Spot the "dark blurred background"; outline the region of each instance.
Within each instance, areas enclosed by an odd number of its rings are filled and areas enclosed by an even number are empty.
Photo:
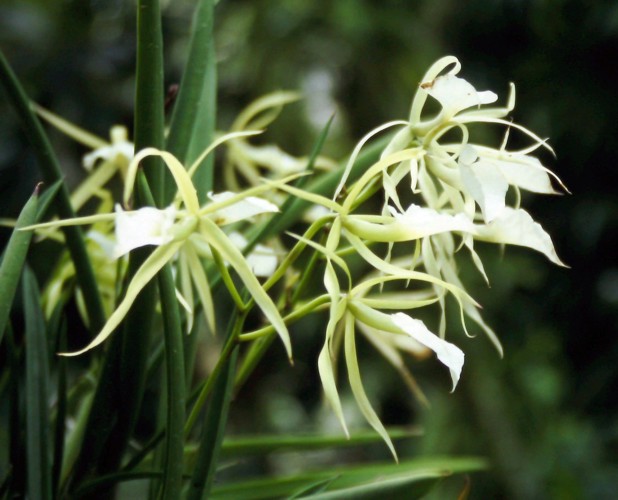
[[[573,194],[560,197],[525,197],[525,206],[552,236],[559,255],[572,269],[557,268],[535,253],[508,248],[503,257],[497,248],[481,248],[491,284],[489,289],[464,261],[461,268],[470,290],[484,307],[484,317],[500,335],[506,351],[501,361],[484,337],[466,339],[455,321],[449,337],[468,353],[461,384],[454,394],[448,394],[448,376],[431,362],[412,365],[433,406],[426,411],[413,401],[388,365],[367,348],[361,369],[371,397],[387,424],[421,423],[426,436],[400,445],[401,455],[478,454],[491,458],[492,471],[472,476],[471,498],[555,499],[614,498],[618,474],[618,341],[618,266],[614,242],[618,241],[617,159],[618,3],[608,0],[473,0],[464,2],[456,0],[222,0],[217,8],[216,35],[219,63],[219,128],[226,128],[241,107],[257,96],[276,89],[302,89],[307,99],[285,111],[264,139],[279,141],[291,154],[307,154],[319,130],[335,108],[338,116],[324,152],[342,159],[365,132],[388,120],[406,118],[413,93],[427,67],[440,56],[453,53],[463,62],[462,75],[481,90],[492,89],[505,101],[510,80],[518,85],[514,119],[550,141],[558,158],[545,154],[541,159],[560,176]],[[2,0],[0,7],[0,45],[33,99],[85,128],[106,138],[112,123],[132,124],[135,4],[127,0]],[[276,346],[271,359],[236,399],[232,427],[240,432],[280,432],[337,428],[320,405],[320,389],[315,364],[322,340],[305,327],[295,338],[296,366],[291,370]],[[15,216],[37,180],[36,165],[15,119],[4,98],[0,99],[0,216]],[[193,1],[165,1],[166,84],[178,83],[184,62]],[[72,183],[84,150],[54,132],[51,136]],[[460,478],[444,485],[434,498],[449,498],[464,486]],[[283,469],[297,463],[289,457],[270,466]],[[305,324],[320,326],[321,317]]]

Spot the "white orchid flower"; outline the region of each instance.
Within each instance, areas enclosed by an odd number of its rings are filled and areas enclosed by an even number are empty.
[[[514,209],[510,207],[505,207],[499,215],[490,223],[483,225],[476,225],[476,238],[482,241],[523,246],[543,253],[549,260],[558,265],[566,267],[566,265],[561,261],[556,252],[550,236],[542,227],[541,225],[533,220],[529,213],[522,209]]]
[[[473,147],[469,146],[465,146],[461,152],[459,158],[459,170],[463,185],[468,193],[478,204],[486,222],[490,222],[496,218],[505,207],[505,199],[509,184],[507,179],[502,172],[499,166],[490,161],[479,159],[478,155]]]
[[[400,312],[392,315],[391,318],[394,324],[403,332],[419,343],[435,352],[438,358],[449,369],[453,385],[452,389],[454,392],[460,377],[464,362],[464,353],[456,346],[442,339],[430,331],[423,322]]]
[[[112,126],[110,133],[111,143],[99,147],[90,153],[83,156],[83,167],[90,172],[98,161],[109,161],[118,165],[122,165],[126,168],[134,156],[134,144],[128,140],[128,135],[126,127],[122,126]]]
[[[206,273],[200,260],[201,248],[208,247],[218,254],[223,262],[229,263],[281,338],[288,354],[291,358],[291,344],[288,331],[275,305],[260,284],[251,267],[238,248],[220,228],[220,224],[227,224],[249,218],[261,213],[278,211],[277,207],[255,195],[272,188],[265,185],[239,194],[223,193],[219,196],[212,194],[212,201],[201,208],[190,175],[197,168],[195,164],[187,170],[172,154],[149,147],[136,154],[127,171],[124,198],[125,205],[129,204],[139,165],[144,158],[151,156],[159,156],[169,169],[178,187],[178,204],[163,210],[152,207],[146,207],[133,211],[124,211],[119,207],[114,214],[101,214],[32,226],[28,229],[86,224],[115,219],[117,239],[114,255],[119,256],[141,246],[154,245],[155,249],[137,270],[127,288],[125,295],[109,318],[101,331],[89,345],[78,351],[64,355],[78,355],[102,343],[112,333],[125,317],[140,292],[168,262],[178,259],[181,269],[179,300],[190,313],[189,324],[192,320],[193,306],[191,299],[195,287],[206,314],[209,325],[214,332],[214,309]]]
[[[116,244],[114,250],[114,257],[118,258],[136,248],[147,245],[153,245],[160,246],[171,242],[174,237],[172,230],[175,221],[176,213],[175,207],[171,206],[163,210],[152,207],[144,207],[132,212],[124,211],[118,203],[115,207],[116,215],[115,224]]]
[[[231,224],[243,220],[248,219],[260,214],[278,212],[279,208],[272,203],[264,199],[252,196],[248,196],[238,200],[238,194],[228,191],[216,194],[208,193],[208,197],[215,203],[222,203],[237,198],[236,202],[232,204],[224,205],[209,216],[219,225]]]
[[[392,215],[379,217],[375,216],[351,215],[345,217],[343,224],[347,231],[366,240],[376,242],[399,242],[416,240],[444,232],[460,232],[475,233],[475,227],[471,220],[461,213],[453,215],[439,212],[430,208],[412,204],[402,214],[392,207],[387,207]]]
[[[226,163],[224,167],[225,185],[232,190],[239,190],[242,183],[239,177],[253,186],[259,185],[263,176],[272,179],[279,179],[305,170],[308,162],[308,157],[296,157],[286,152],[278,146],[272,144],[260,145],[254,145],[249,142],[247,137],[239,136],[228,142]],[[252,102],[241,112],[233,123],[230,130],[234,133],[249,129],[264,129],[276,119],[285,105],[301,100],[301,95],[296,92],[278,91],[263,96]],[[315,160],[315,168],[319,170],[330,170],[336,168],[336,162],[324,156],[318,156]]]
[[[452,74],[445,75],[436,77],[432,82],[425,82],[420,85],[421,90],[425,91],[442,105],[442,114],[441,119],[446,121],[459,112],[474,106],[479,107],[485,104],[490,104],[496,102],[498,97],[493,91],[485,91],[479,92],[467,81]]]

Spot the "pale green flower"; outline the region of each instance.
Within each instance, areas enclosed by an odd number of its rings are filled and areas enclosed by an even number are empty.
[[[114,257],[118,258],[136,248],[147,245],[153,245],[160,246],[171,242],[174,238],[172,231],[176,216],[176,209],[172,206],[162,210],[152,207],[144,207],[134,211],[124,211],[118,203],[115,207],[116,214],[115,223],[116,244],[114,250]]]
[[[379,309],[409,309],[421,307],[435,303],[437,299],[431,295],[416,296],[403,294],[398,299],[364,296],[372,287],[381,286],[387,282],[417,280],[428,283],[443,284],[447,289],[458,293],[455,288],[428,275],[412,271],[398,270],[398,275],[389,275],[364,281],[344,294],[330,260],[326,268],[324,283],[331,300],[329,322],[327,326],[325,342],[318,360],[318,367],[326,398],[347,435],[347,429],[335,379],[335,367],[340,343],[344,345],[344,355],[350,386],[359,409],[368,422],[382,437],[395,457],[396,453],[388,434],[371,404],[364,390],[356,352],[355,325],[367,337],[400,373],[415,393],[424,399],[400,357],[398,351],[403,350],[424,354],[424,347],[436,353],[439,360],[449,368],[453,383],[453,391],[458,381],[463,364],[463,353],[456,347],[431,333],[422,322],[402,313],[391,314],[383,313]],[[337,257],[333,257],[334,261],[348,273],[346,264]]]
[[[423,322],[400,312],[392,315],[391,318],[396,327],[416,341],[435,352],[438,358],[443,364],[449,368],[450,373],[453,384],[453,392],[455,389],[460,377],[464,362],[464,353],[459,348],[430,332]]]
[[[499,97],[492,91],[486,91],[478,92],[470,83],[463,79],[455,76],[455,73],[449,73],[445,75],[436,77],[433,81],[421,83],[420,88],[424,90],[441,104],[442,108],[441,114],[438,120],[446,121],[452,118],[459,112],[472,107],[478,107],[482,105],[494,103]]]
[[[134,156],[134,144],[128,140],[128,133],[126,127],[122,126],[113,126],[110,131],[110,135],[111,143],[102,146],[83,156],[83,165],[86,170],[91,171],[97,162],[101,161],[106,162],[112,162],[119,169],[126,169]]]
[[[565,266],[556,253],[551,238],[545,230],[536,222],[532,218],[527,212],[522,209],[514,209],[510,207],[505,207],[493,221],[484,225],[477,225],[475,237],[480,240],[497,243],[515,245],[527,247],[538,251],[542,253],[550,260],[558,265]]]
[[[149,156],[160,156],[169,169],[178,187],[178,198],[174,205],[165,209],[146,207],[133,211],[125,211],[117,207],[116,214],[104,214],[42,224],[31,228],[86,224],[107,220],[115,220],[117,240],[114,255],[119,256],[141,246],[154,245],[155,249],[136,272],[128,286],[125,295],[111,315],[102,330],[89,345],[71,355],[80,354],[100,344],[111,334],[124,318],[140,292],[163,267],[167,263],[178,259],[180,289],[178,293],[179,300],[189,313],[188,325],[193,321],[193,288],[195,287],[210,326],[214,330],[214,308],[206,274],[200,259],[204,254],[204,247],[216,253],[235,270],[251,295],[280,336],[290,357],[291,347],[288,331],[275,305],[259,283],[249,264],[237,247],[219,226],[279,210],[272,204],[253,195],[269,190],[267,185],[240,193],[223,193],[211,196],[212,201],[201,208],[190,175],[202,160],[201,156],[188,172],[172,154],[152,148],[148,148],[139,152],[130,164],[127,172],[124,196],[125,205],[129,202],[140,161]]]
[[[103,139],[83,129],[42,107],[34,105],[35,111],[45,120],[60,131],[77,142],[92,150],[91,152],[84,155],[82,162],[89,174],[71,194],[71,204],[77,212],[86,202],[94,196],[98,196],[108,182],[118,173],[124,178],[130,163],[134,156],[134,144],[128,140],[128,132],[125,126],[118,125],[112,126],[110,130],[110,141]]]

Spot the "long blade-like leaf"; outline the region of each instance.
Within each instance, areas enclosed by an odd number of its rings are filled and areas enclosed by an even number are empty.
[[[158,275],[158,280],[164,326],[167,402],[166,429],[162,492],[161,497],[165,500],[174,500],[180,497],[182,485],[184,444],[185,396],[185,376],[183,342],[183,337],[179,310],[171,267],[167,264]]]
[[[306,435],[238,437],[230,438],[225,440],[222,447],[223,456],[229,457],[290,451],[304,451],[328,449],[363,445],[381,442],[382,438],[373,431],[366,431],[352,434],[349,438],[341,435]],[[411,438],[422,435],[421,429],[417,427],[410,428],[389,428],[388,433],[392,440]]]
[[[293,495],[302,489],[316,484],[321,480],[333,479],[327,488],[328,492],[364,485],[379,480],[395,482],[405,476],[417,476],[419,480],[423,477],[429,478],[444,477],[456,473],[467,473],[481,470],[487,467],[486,462],[482,459],[474,457],[436,457],[432,458],[421,458],[405,461],[398,464],[391,462],[387,464],[366,464],[361,466],[347,467],[338,467],[302,473],[292,476],[273,478],[256,479],[230,484],[225,484],[213,489],[210,498],[214,500],[242,498],[246,500],[255,499],[288,497]],[[382,495],[378,498],[391,498],[387,495]],[[353,496],[346,498],[357,498]]]
[[[46,499],[51,499],[51,472],[49,460],[49,423],[48,390],[47,384],[49,377],[47,343],[45,332],[45,326],[36,279],[30,270],[26,269],[24,273],[23,286],[24,304],[26,324],[26,346],[25,350],[26,360],[26,419],[28,484],[27,488],[29,498]]]
[[[202,431],[202,437],[197,461],[192,479],[188,497],[189,500],[200,500],[208,497],[214,478],[218,457],[223,439],[226,426],[230,400],[234,383],[234,377],[238,353],[238,345],[227,361],[227,365],[218,378],[208,410],[204,427]]]
[[[1,51],[0,52],[0,83],[5,89],[15,110],[21,120],[38,162],[45,182],[51,185],[63,178],[58,161],[46,135],[38,119],[32,110],[30,102],[19,82]],[[76,276],[80,286],[89,318],[89,326],[91,330],[95,331],[101,328],[105,321],[105,317],[95,276],[86,250],[82,233],[78,227],[65,227],[63,231],[66,238],[66,243],[77,271]],[[59,216],[64,219],[74,218],[75,214],[71,206],[67,185],[63,183],[58,193],[54,198],[55,207]]]
[[[0,343],[1,343],[19,280],[20,274],[25,261],[32,235],[32,231],[19,231],[20,228],[33,224],[36,220],[38,199],[38,185],[34,193],[23,208],[7,246],[0,267]]]
[[[214,130],[214,121],[216,101],[216,67],[212,32],[215,0],[199,0],[193,21],[192,35],[187,63],[185,67],[173,113],[168,135],[166,149],[183,163],[191,163],[203,149],[203,142],[210,143]],[[206,200],[206,194],[212,185],[212,164],[207,162],[208,167],[199,169],[194,177],[196,185],[200,185],[199,199],[201,203]],[[166,189],[167,202],[171,201],[174,192]]]

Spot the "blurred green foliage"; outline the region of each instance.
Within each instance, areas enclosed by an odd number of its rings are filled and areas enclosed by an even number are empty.
[[[463,453],[490,456],[494,470],[473,478],[470,498],[612,498],[618,473],[618,370],[618,268],[615,243],[618,239],[617,157],[618,5],[613,1],[557,0],[440,0],[380,0],[222,0],[217,7],[216,33],[219,80],[219,129],[228,126],[239,109],[255,97],[275,89],[302,89],[306,101],[288,108],[268,133],[294,154],[307,154],[314,137],[334,110],[338,113],[325,152],[343,158],[363,133],[385,121],[407,117],[409,102],[426,66],[440,56],[451,52],[463,61],[463,75],[480,89],[492,89],[505,99],[508,81],[517,82],[517,121],[549,138],[558,158],[544,157],[572,191],[573,196],[527,200],[532,212],[552,236],[558,253],[573,269],[553,268],[539,256],[509,248],[506,260],[495,249],[483,255],[491,285],[489,289],[462,258],[462,272],[484,309],[485,319],[498,331],[505,347],[505,358],[501,361],[484,338],[467,339],[453,320],[450,337],[468,352],[460,389],[449,395],[445,374],[421,363],[413,367],[433,406],[427,410],[415,403],[386,363],[368,356],[361,364],[367,389],[387,424],[422,423],[426,436],[402,445],[402,454]],[[34,100],[103,137],[113,123],[131,124],[134,59],[134,4],[125,0],[69,0],[61,2],[4,0],[0,5],[0,44]],[[296,364],[291,370],[278,344],[233,403],[231,427],[246,432],[305,430],[318,427],[335,429],[333,418],[321,408],[315,363],[322,340],[311,332],[323,326],[323,318],[311,317],[295,328]],[[4,100],[0,100],[0,164],[1,216],[16,216],[37,178],[27,146]],[[189,16],[193,1],[167,1],[163,23],[166,40],[166,85],[177,84],[186,53]],[[79,176],[80,149],[55,133],[51,133],[69,180]],[[305,464],[290,457],[275,457],[268,463],[242,465],[288,472]],[[433,498],[451,498],[465,486],[460,479],[445,482]],[[316,462],[328,462],[332,457],[320,455]]]

